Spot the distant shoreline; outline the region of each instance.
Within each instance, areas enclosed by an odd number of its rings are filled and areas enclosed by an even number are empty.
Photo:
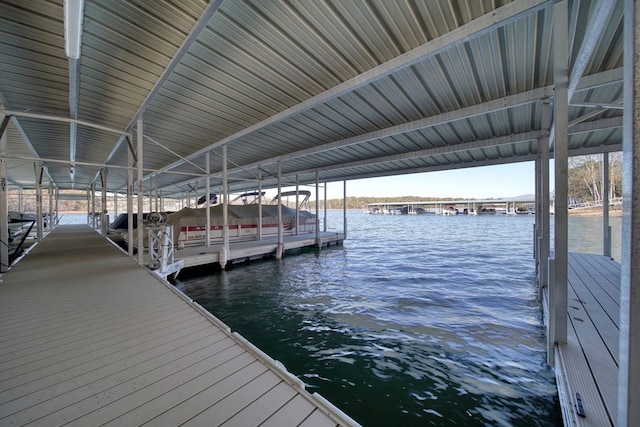
[[[569,209],[569,215],[574,216],[602,216],[603,212],[602,211],[602,207],[591,207],[593,208]],[[616,207],[615,209],[610,207],[609,214],[610,217],[622,217],[622,209]]]

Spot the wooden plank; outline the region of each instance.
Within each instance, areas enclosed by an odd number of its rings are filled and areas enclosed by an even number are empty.
[[[608,257],[602,256],[594,256],[592,261],[601,267],[603,271],[607,271],[615,280],[614,284],[619,288],[620,286],[619,282],[621,275],[621,267],[620,263]]]
[[[301,424],[300,422],[299,427],[319,427],[336,426],[337,424],[329,419],[320,409],[315,409]]]
[[[590,303],[599,307],[604,311],[617,328],[619,324],[619,303],[607,292],[603,288],[589,272],[581,268],[580,264],[576,263],[570,263],[569,267],[573,273],[570,281],[575,281],[576,286],[581,287],[578,293],[583,299],[590,298]]]
[[[113,336],[101,341],[100,336],[83,346],[77,345],[61,350],[55,349],[51,352],[41,352],[31,356],[3,363],[0,373],[0,389],[4,389],[9,384],[14,387],[18,380],[22,383],[74,366],[108,354],[116,354],[128,348],[138,345],[143,342],[152,343],[153,339],[174,334],[178,336],[187,328],[206,325],[206,320],[192,311],[186,318],[177,323],[166,320],[159,316],[158,321],[153,328],[129,330],[121,337]]]
[[[617,364],[619,340],[619,329],[617,323],[601,304],[597,297],[593,295],[585,285],[581,278],[576,275],[571,264],[569,268],[569,281],[570,279],[568,313],[569,317],[575,321],[583,323],[589,327],[583,327],[579,329],[600,338],[604,343],[607,351]]]
[[[617,379],[618,367],[616,362],[596,328],[588,319],[580,320],[582,317],[575,316],[572,309],[569,317],[576,335],[577,345],[581,348],[587,363],[588,370],[582,374],[593,376],[598,391],[612,419],[616,419],[617,409]]]
[[[32,381],[25,382],[21,385],[2,392],[0,396],[2,402],[30,393],[50,387],[54,387],[67,380],[84,383],[89,383],[96,378],[94,374],[101,374],[104,370],[108,375],[110,366],[121,364],[130,364],[135,367],[135,363],[149,353],[162,352],[165,346],[171,346],[183,337],[189,338],[193,335],[199,336],[202,332],[215,333],[215,330],[211,330],[207,324],[203,324],[203,328],[195,328],[178,336],[164,336],[156,338],[149,342],[142,342],[125,350],[115,353],[106,354],[82,364],[72,364],[66,369],[59,370],[40,377]]]
[[[608,295],[619,306],[620,291],[619,284],[619,278],[614,285],[615,281],[610,274],[604,274],[590,262],[590,261],[598,257],[592,256],[588,258],[583,256],[575,256],[570,263],[577,267],[579,265],[583,272],[581,275],[585,278],[590,276],[591,280],[588,283],[593,284],[593,288],[598,287]]]
[[[262,424],[268,417],[272,415],[293,398],[298,392],[285,382],[281,382],[264,394],[242,410],[221,424],[223,426],[256,426]],[[286,422],[292,422],[289,418]]]
[[[0,411],[7,416],[26,409],[34,410],[40,413],[46,413],[44,409],[35,407],[46,402],[50,412],[60,409],[64,406],[56,406],[56,402],[64,402],[60,405],[67,405],[71,401],[79,401],[88,395],[93,395],[116,386],[145,372],[151,371],[160,367],[167,367],[172,361],[189,357],[201,357],[212,352],[211,347],[225,339],[230,346],[233,342],[224,334],[207,328],[193,333],[187,334],[179,339],[166,342],[129,357],[114,362],[105,366],[80,372],[76,375],[69,373],[65,376],[61,375],[47,384],[32,382],[21,388],[12,390],[12,395],[20,396],[0,406]]]
[[[207,387],[197,387],[194,394],[190,389],[188,398],[179,405],[173,407],[165,411],[159,415],[151,419],[145,424],[154,425],[163,425],[170,426],[179,425],[186,422],[192,418],[194,414],[197,414],[232,393],[252,380],[267,371],[266,366],[254,359],[254,361],[229,375],[219,378],[215,381],[207,381],[202,383]]]
[[[298,394],[279,409],[260,425],[263,427],[279,427],[287,425],[298,425],[305,419],[315,410],[315,406],[311,404],[308,400]]]
[[[268,393],[279,384],[283,384],[283,380],[270,371],[266,371],[243,386],[187,421],[193,425],[219,425],[240,412],[249,413],[248,407],[254,402],[262,396]],[[266,408],[270,413],[275,411],[278,407],[273,408]]]
[[[568,402],[564,402],[563,411],[571,414],[571,420],[565,419],[565,425],[574,425],[588,427],[601,427],[614,425],[599,392],[575,333],[572,323],[569,323],[568,336],[568,343],[557,345],[558,355],[556,359],[556,377],[559,384],[562,380],[566,385]],[[576,393],[580,393],[586,417],[578,417],[575,413],[575,399]]]
[[[150,418],[166,410],[169,405],[175,405],[185,399],[185,390],[190,382],[198,381],[202,382],[214,375],[221,377],[228,375],[227,369],[236,369],[251,362],[250,355],[243,354],[240,348],[234,345],[216,354],[214,363],[206,359],[197,362],[176,360],[169,366],[147,372],[140,376],[122,383],[115,387],[85,398],[77,402],[72,402],[67,406],[56,412],[49,414],[42,421],[49,425],[60,425],[65,424],[81,426],[100,425],[108,423],[122,415],[127,416],[134,414],[133,410],[151,403],[152,411],[145,407],[146,417]],[[136,422],[131,423],[123,422],[119,425],[140,425]]]
[[[153,310],[141,312],[130,310],[122,315],[116,312],[111,315],[111,321],[100,321],[96,322],[91,319],[78,319],[70,326],[66,328],[64,326],[46,330],[49,334],[36,333],[32,335],[25,335],[25,339],[17,342],[13,341],[6,342],[6,347],[0,356],[0,366],[6,361],[23,357],[23,355],[35,355],[44,351],[50,355],[57,349],[69,350],[75,347],[82,347],[95,340],[103,340],[113,337],[123,337],[128,333],[133,333],[142,329],[151,330],[159,322],[158,313],[163,313],[162,320],[166,319],[169,324],[173,321],[182,320],[186,312],[185,309],[176,312],[176,302],[167,301],[165,304],[153,307]]]

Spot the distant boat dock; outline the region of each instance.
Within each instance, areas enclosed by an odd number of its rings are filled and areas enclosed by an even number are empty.
[[[535,195],[501,199],[469,199],[449,200],[382,202],[368,204],[365,212],[371,214],[396,215],[420,215],[424,214],[447,215],[487,215],[504,214],[508,215],[525,214],[535,214]]]

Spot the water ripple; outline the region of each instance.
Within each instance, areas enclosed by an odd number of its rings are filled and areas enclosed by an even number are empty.
[[[529,425],[552,426],[561,423],[553,375],[545,363],[545,345],[531,256],[531,217],[414,217],[372,216],[349,212],[349,238],[342,247],[306,252],[279,261],[262,262],[204,278],[193,279],[181,284],[186,293],[270,355],[283,362],[290,371],[304,379],[310,390],[319,392],[364,425]]]

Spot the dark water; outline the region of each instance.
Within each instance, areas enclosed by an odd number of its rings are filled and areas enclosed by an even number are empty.
[[[451,426],[519,425],[524,426],[553,426],[562,424],[553,374],[546,364],[544,336],[533,268],[531,240],[533,216],[513,217],[372,216],[351,210],[348,215],[348,237],[343,247],[303,252],[279,261],[266,261],[179,283],[178,287],[307,383],[309,392],[317,391],[364,426],[422,425]],[[329,212],[329,224],[342,229],[342,212]]]

